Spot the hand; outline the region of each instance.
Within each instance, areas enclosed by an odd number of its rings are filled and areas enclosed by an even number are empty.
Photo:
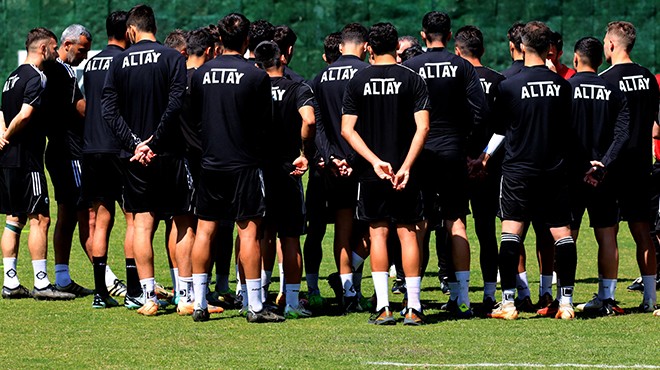
[[[409,180],[409,177],[410,173],[408,169],[405,169],[401,168],[396,174],[392,180],[393,188],[398,191],[403,190]]]
[[[374,162],[373,167],[374,171],[379,178],[385,180],[390,180],[394,185],[394,181],[393,179],[395,175],[394,174],[390,163],[381,161],[379,161],[375,163]]]
[[[338,160],[340,159],[334,158],[333,158],[332,161],[334,165],[334,168],[333,173],[340,175],[338,176],[346,177],[350,176],[353,170],[352,168],[345,159]]]
[[[483,154],[479,158],[475,159],[468,158],[467,168],[468,170],[468,178],[473,179],[481,179],[485,177],[486,173],[484,166],[484,163],[482,158]]]
[[[322,158],[321,157],[317,163],[317,167],[320,169],[324,169],[325,167],[325,160]]]
[[[138,144],[134,152],[134,156],[130,158],[130,161],[138,161],[143,165],[147,166],[156,155],[147,144],[153,139],[153,135],[146,140]]]
[[[0,135],[0,150],[3,150],[5,146],[7,146],[9,143],[9,141],[5,139],[4,134],[5,132],[4,129]]]
[[[604,165],[599,161],[590,161],[591,167],[585,174],[584,181],[588,184],[594,187],[598,186],[603,179],[605,175]]]
[[[290,175],[297,176],[302,176],[308,169],[308,161],[305,157],[301,156],[292,161],[295,168],[294,171],[290,172]]]
[[[556,73],[557,73],[557,69],[556,67],[550,59],[546,59],[546,63],[545,63],[548,68],[552,71]]]

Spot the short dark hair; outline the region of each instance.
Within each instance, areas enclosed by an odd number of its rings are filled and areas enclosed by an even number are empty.
[[[176,29],[170,32],[164,41],[164,45],[173,49],[181,51],[186,47],[186,31],[180,29]]]
[[[419,45],[413,45],[403,51],[400,55],[402,62],[404,62],[416,56],[423,54],[424,52],[421,46]]]
[[[399,43],[405,42],[409,42],[411,45],[412,46],[420,46],[421,49],[421,46],[419,41],[416,37],[409,35],[406,35],[399,37],[398,42],[399,40]]]
[[[251,51],[254,51],[258,44],[264,41],[269,41],[273,40],[274,35],[275,31],[275,27],[271,23],[266,20],[261,19],[255,21],[250,24],[249,31],[249,42],[248,46]]]
[[[369,32],[366,27],[359,23],[350,23],[345,25],[341,31],[341,43],[348,43],[350,42],[359,44],[367,42]]]
[[[106,19],[106,29],[108,38],[114,39],[119,41],[126,40],[126,25],[128,13],[125,11],[115,11],[110,13]]]
[[[542,55],[548,52],[552,35],[552,31],[545,23],[538,21],[531,21],[526,24],[522,33],[522,42],[525,47],[540,55]]]
[[[520,52],[521,51],[522,37],[522,32],[526,24],[521,22],[516,22],[507,30],[507,39],[513,44],[515,49]]]
[[[339,47],[342,41],[342,34],[339,32],[333,32],[325,37],[324,42],[324,49],[325,59],[328,64],[330,64],[337,60],[341,55],[340,49]]]
[[[468,57],[477,58],[481,58],[484,53],[483,35],[479,28],[470,24],[459,29],[454,36],[455,44],[462,54]]]
[[[559,52],[563,51],[563,39],[561,33],[557,32],[558,31],[553,31],[552,34],[550,44],[555,46],[557,50],[557,52]]]
[[[187,32],[185,40],[187,54],[196,56],[201,57],[208,48],[213,48],[215,44],[215,41],[208,28],[204,27]]]
[[[430,41],[436,41],[438,37],[443,43],[447,42],[451,28],[451,19],[447,13],[436,11],[431,11],[424,16],[422,22],[422,30],[426,33],[426,38]]]
[[[388,22],[384,23],[382,22],[372,25],[369,31],[368,42],[371,47],[374,54],[377,55],[382,55],[396,51],[398,43],[398,33],[394,25]]]
[[[142,4],[136,6],[131,9],[128,13],[126,24],[128,28],[128,26],[135,26],[139,31],[151,33],[155,34],[157,31],[155,16],[153,9],[147,5]]]
[[[578,56],[581,62],[586,64],[596,69],[602,64],[603,56],[603,45],[600,40],[593,37],[584,37],[579,40],[575,43],[574,51]]]
[[[215,46],[222,46],[222,42],[221,42],[219,30],[217,25],[213,24],[211,24],[205,28],[207,29],[207,30],[213,39]]]
[[[48,29],[42,27],[38,27],[32,29],[28,32],[26,40],[25,45],[27,51],[36,43],[43,40],[48,40],[53,39],[57,41],[57,36],[53,32]]]
[[[294,46],[297,40],[297,36],[293,30],[289,26],[285,25],[275,26],[275,33],[274,31],[273,41],[277,44],[281,51],[286,52],[290,47]]]
[[[281,54],[280,50],[278,46],[275,42],[271,41],[264,41],[257,45],[254,51],[255,57],[256,62],[261,68],[266,69],[273,67],[278,67],[281,65],[280,58]]]
[[[244,43],[248,37],[250,25],[250,21],[242,14],[238,13],[230,13],[224,17],[218,22],[218,26],[221,40],[225,48],[234,51],[241,51]]]
[[[636,30],[633,24],[629,22],[623,21],[613,21],[608,24],[606,31],[607,33],[617,37],[624,46],[627,52],[632,51],[636,40]]]

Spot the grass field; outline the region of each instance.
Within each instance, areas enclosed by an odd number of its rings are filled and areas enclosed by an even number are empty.
[[[632,239],[624,225],[620,238],[620,277],[617,297],[627,314],[622,316],[590,319],[582,318],[569,322],[522,314],[522,319],[512,322],[478,318],[460,321],[452,320],[437,307],[448,299],[439,290],[435,270],[436,259],[433,255],[423,284],[422,301],[430,307],[426,312],[433,324],[421,327],[375,327],[366,323],[369,313],[344,316],[322,316],[277,324],[249,324],[233,310],[214,316],[208,323],[194,323],[190,317],[180,317],[171,309],[156,317],[144,317],[123,308],[91,310],[92,296],[69,302],[38,302],[30,299],[14,301],[0,300],[0,367],[5,368],[296,368],[421,368],[430,367],[463,368],[491,367],[502,368],[584,367],[617,368],[660,368],[660,318],[634,312],[641,301],[641,294],[628,292],[624,288],[638,275]],[[584,226],[578,244],[579,256],[575,302],[585,302],[597,290],[596,243],[590,230]],[[124,221],[119,216],[111,240],[109,264],[120,277],[124,277],[123,242]],[[92,267],[77,244],[73,249],[70,267],[74,279],[84,286],[93,287]],[[483,285],[480,273],[476,238],[470,228],[472,247],[471,301],[481,302]],[[156,280],[171,285],[161,230],[155,240]],[[19,255],[19,277],[24,285],[32,287],[32,270],[24,230]],[[333,269],[331,249],[332,227],[329,227],[324,244],[324,258],[320,275],[326,277]],[[534,257],[529,257],[528,269],[533,301],[538,291],[538,270]],[[369,295],[373,290],[367,266],[363,290]],[[49,275],[54,283],[52,241],[49,253]],[[533,256],[534,234],[530,233],[527,240],[528,256]],[[324,297],[332,295],[326,280],[321,280],[320,284]],[[402,296],[391,296],[392,302],[400,302]],[[52,226],[57,215],[52,207]],[[277,289],[277,284],[271,284],[271,290]]]

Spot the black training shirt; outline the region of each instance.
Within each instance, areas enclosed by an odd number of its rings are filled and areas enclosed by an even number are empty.
[[[298,110],[304,106],[309,106],[314,107],[314,96],[310,87],[303,83],[295,82],[285,77],[271,77],[273,106],[273,123],[271,131],[272,137],[269,138],[269,161],[275,161],[283,163],[292,163],[300,154],[302,147],[301,129],[302,127],[302,118]]]
[[[42,94],[46,83],[46,76],[34,66],[30,64],[22,64],[10,74],[3,87],[1,109],[4,116],[5,123],[7,127],[20,111],[23,104],[30,104],[34,109],[32,116],[34,116],[40,107]],[[0,167],[7,168],[14,168],[23,167],[35,171],[44,171],[43,159],[46,142],[45,126],[40,122],[31,119],[27,124],[9,138],[9,143],[0,153]]]
[[[628,140],[629,134],[629,113],[625,96],[616,86],[606,81],[593,72],[579,72],[568,80],[572,87],[573,106],[572,111],[572,125],[579,143],[572,150],[573,156],[572,160],[574,169],[582,175],[590,166],[590,160],[600,160],[606,167],[616,159]]]
[[[524,61],[522,60],[514,60],[511,65],[511,66],[501,72],[501,73],[505,78],[509,78],[518,73],[523,69],[524,65]]]
[[[105,49],[95,56],[87,61],[84,72],[84,79],[83,77],[86,105],[84,131],[84,140],[83,153],[119,153],[121,149],[120,145],[109,125],[103,118],[102,105],[102,96],[104,84],[106,76],[114,57],[124,51],[121,47],[114,45],[108,45]]]
[[[502,167],[503,173],[513,176],[534,176],[563,169],[566,155],[571,138],[571,108],[572,104],[570,84],[560,76],[544,66],[524,67],[521,72],[501,82],[499,86],[499,95],[495,104],[496,114],[503,125],[497,131],[501,134],[505,131],[505,147],[506,151]]]
[[[103,115],[125,150],[133,152],[138,143],[154,135],[149,145],[157,154],[181,153],[184,147],[177,128],[179,124],[179,115],[186,87],[186,70],[184,57],[175,50],[149,40],[142,40],[115,57],[107,75],[103,92]]]
[[[476,158],[482,153],[488,142],[494,132],[497,119],[494,115],[490,115],[482,127],[474,127],[468,138],[467,151],[468,156],[472,158]],[[503,75],[489,68],[483,66],[475,67],[477,73],[488,104],[489,111],[493,112],[494,108],[494,103],[497,97],[499,83],[505,79]],[[492,157],[489,161],[489,167],[492,167],[493,163],[497,162],[501,162],[501,158],[495,162]],[[495,154],[495,156],[502,157],[499,155]],[[504,151],[498,151],[499,154]]]
[[[191,85],[192,112],[198,113],[201,124],[202,146],[202,158],[201,167],[205,169],[230,171],[259,166],[263,163],[264,156],[271,153],[264,153],[265,141],[271,139],[267,136],[267,131],[272,125],[272,103],[270,78],[266,73],[245,60],[241,55],[221,55],[201,66],[193,75]]]
[[[395,173],[401,167],[409,151],[417,127],[415,122],[414,115],[418,111],[431,109],[426,85],[423,79],[409,68],[396,64],[374,65],[357,72],[347,85],[346,91],[343,102],[343,114],[359,116],[355,129],[368,147],[383,161],[389,162]],[[377,179],[376,175],[366,163],[362,162],[363,167],[360,175],[360,179]]]
[[[321,154],[327,161],[331,156],[341,159],[350,159],[354,157],[354,151],[341,136],[341,126],[342,104],[344,93],[349,80],[354,76],[356,72],[370,65],[353,55],[343,55],[330,65],[325,67],[315,78],[311,84],[319,107],[321,119],[317,124],[316,144]]]
[[[404,62],[405,66],[409,67],[423,77],[428,87],[430,102],[433,107],[430,113],[430,131],[425,145],[425,149],[456,159],[465,159],[466,153],[466,140],[473,127],[481,125],[488,111],[484,93],[475,69],[468,61],[449,52],[444,48],[430,48],[424,53]]]

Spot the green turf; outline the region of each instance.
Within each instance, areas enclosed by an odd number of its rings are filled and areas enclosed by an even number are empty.
[[[323,316],[277,324],[249,324],[233,310],[216,316],[208,323],[194,323],[190,317],[179,317],[172,309],[156,317],[144,317],[123,308],[91,310],[92,297],[66,302],[38,302],[30,299],[14,301],[0,300],[0,367],[7,368],[363,368],[392,367],[378,362],[406,363],[408,368],[418,368],[425,364],[468,368],[483,363],[501,364],[513,363],[520,367],[559,364],[625,365],[660,365],[660,318],[633,312],[641,300],[641,294],[628,292],[624,288],[638,275],[632,238],[626,228],[622,227],[620,241],[620,278],[617,298],[628,314],[622,316],[590,319],[582,318],[568,322],[522,314],[522,320],[510,322],[478,318],[465,321],[454,321],[436,308],[448,298],[440,293],[435,273],[436,257],[432,256],[423,285],[422,300],[431,307],[427,312],[433,324],[422,327],[375,327],[367,324],[368,314],[352,314],[348,316]],[[590,230],[584,226],[578,245],[579,256],[575,302],[585,302],[596,290],[596,244]],[[82,285],[93,287],[92,267],[77,244],[72,252],[71,269],[73,278]],[[122,250],[124,223],[119,216],[112,235],[109,264],[120,277],[124,276]],[[473,302],[481,302],[483,285],[479,269],[478,244],[470,227],[472,247],[472,287],[470,297]],[[166,285],[171,285],[161,229],[155,241],[156,279]],[[31,288],[32,272],[24,230],[21,245],[18,270],[22,283]],[[528,273],[534,301],[538,290],[538,270],[533,252],[534,236],[531,232],[527,239]],[[324,277],[333,270],[331,248],[332,227],[329,228],[324,244],[324,257],[320,275]],[[364,292],[373,292],[367,267],[365,271]],[[323,296],[331,296],[331,291],[324,278],[320,282]],[[49,256],[49,277],[54,282],[51,241]],[[392,302],[400,302],[402,297],[391,295]]]

